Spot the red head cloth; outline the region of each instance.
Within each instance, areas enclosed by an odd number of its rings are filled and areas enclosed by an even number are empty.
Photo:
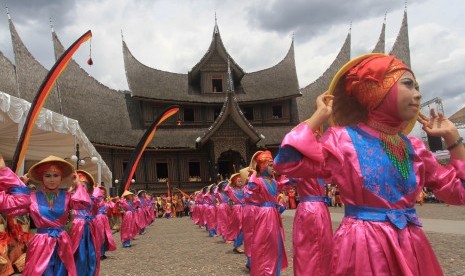
[[[241,176],[240,173],[236,173],[232,175],[231,176],[229,180],[230,185],[235,186],[237,186],[237,181],[240,180],[241,180]]]
[[[257,168],[260,173],[264,173],[263,172],[270,162],[273,162],[273,158],[271,152],[267,150],[260,153],[255,157],[255,161],[257,162]]]
[[[405,71],[409,71],[413,73],[410,69],[399,60],[393,56],[374,56],[365,59],[348,71],[345,80],[346,93],[350,96],[354,96],[361,105],[366,108],[369,112],[373,110],[380,104],[391,88],[399,79],[403,75]]]
[[[61,176],[63,176],[63,168],[60,164],[56,164],[49,162],[51,163],[45,163],[41,165],[36,168],[36,174],[42,179],[44,174],[48,171],[53,172]]]
[[[94,179],[91,174],[86,171],[82,170],[76,170],[76,172],[78,176],[80,182],[84,182],[88,183],[91,187],[95,186],[95,182]]]

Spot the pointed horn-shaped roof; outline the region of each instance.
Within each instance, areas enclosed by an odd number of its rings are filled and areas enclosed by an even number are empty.
[[[130,100],[127,104],[124,91],[120,91],[112,89],[104,85],[91,76],[72,58],[67,67],[62,73],[59,79],[63,110],[64,115],[78,120],[81,127],[85,132],[91,141],[111,145],[131,145],[140,138],[140,132],[133,133],[128,111],[138,112],[137,108],[129,108]],[[52,37],[54,46],[55,56],[60,57],[65,50],[56,33],[52,31]],[[136,139],[132,141],[129,139]]]
[[[197,64],[193,67],[189,73],[190,79],[194,79],[198,77],[198,74],[200,74],[200,70],[208,61],[214,54],[218,54],[225,62],[229,57],[231,64],[231,68],[234,72],[234,76],[236,76],[239,80],[243,77],[245,73],[243,69],[231,58],[225,47],[223,43],[217,23],[215,17],[215,24],[210,45],[207,51]]]
[[[229,59],[228,60],[228,64],[227,95],[219,115],[213,123],[205,133],[197,138],[196,141],[199,145],[205,144],[208,140],[223,124],[229,117],[235,122],[244,133],[250,138],[253,143],[256,143],[265,137],[257,131],[245,117],[238,104],[234,92],[233,82]]]
[[[183,99],[188,90],[188,75],[168,72],[148,67],[137,60],[130,51],[125,41],[123,39],[123,53],[125,69],[127,79],[130,92],[132,96],[146,98],[169,99],[179,100]]]
[[[20,97],[20,95],[18,95],[18,89],[16,79],[15,67],[9,59],[0,51],[0,91],[1,91],[16,97]]]
[[[11,35],[15,60],[16,74],[18,88],[18,92],[22,99],[32,102],[41,84],[48,73],[48,70],[37,61],[26,47],[18,34],[11,18],[9,18],[9,27]],[[44,107],[53,111],[59,112],[59,103],[55,86],[46,100]]]
[[[385,18],[382,27],[380,35],[376,45],[373,50],[372,53],[385,53],[385,34],[386,20],[386,16]]]
[[[392,54],[403,61],[407,66],[411,68],[410,57],[409,39],[408,30],[407,9],[405,9],[404,12],[402,23],[398,35],[391,51],[390,50],[390,54]]]
[[[273,99],[282,99],[300,97],[299,89],[299,85],[296,71],[295,60],[294,41],[293,39],[285,57],[277,64],[270,68],[246,74],[242,80],[242,87],[245,93],[237,94],[236,95],[239,102],[246,101],[257,101],[270,99],[270,95],[273,95]]]
[[[299,115],[299,121],[303,121],[309,118],[314,111],[315,104],[316,98],[327,90],[332,79],[339,69],[346,63],[350,60],[351,40],[351,35],[350,30],[347,36],[341,49],[335,59],[325,72],[316,80],[312,83],[305,87],[300,90],[303,97],[297,98],[297,104]]]

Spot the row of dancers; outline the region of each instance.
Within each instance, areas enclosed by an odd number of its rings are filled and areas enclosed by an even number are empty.
[[[253,155],[246,179],[234,174],[227,184],[219,183],[196,193],[193,221],[201,226],[205,225],[212,236],[219,233],[226,241],[234,239],[234,249],[244,240],[245,252],[251,275],[277,275],[288,266],[281,216],[282,207],[277,202],[277,193],[295,184],[301,199],[294,217],[292,244],[294,275],[444,275],[440,265],[423,230],[414,206],[417,198],[424,188],[431,190],[437,198],[449,204],[465,205],[465,147],[456,126],[442,114],[437,114],[433,108],[428,116],[421,113],[419,85],[412,70],[394,56],[382,54],[367,54],[348,61],[334,77],[328,90],[316,98],[316,109],[310,118],[302,122],[285,135],[275,159],[269,151],[260,151]],[[429,136],[442,137],[450,154],[450,163],[442,166],[421,139],[408,135],[417,121]],[[333,233],[324,182],[337,184],[345,210],[344,217],[338,229]],[[329,125],[324,132],[320,127]],[[232,200],[232,208],[226,205]],[[230,219],[225,225],[225,216]]]

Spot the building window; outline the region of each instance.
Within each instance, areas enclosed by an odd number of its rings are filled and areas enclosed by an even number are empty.
[[[126,170],[128,163],[128,161],[123,161],[122,166],[123,164],[123,175]],[[132,179],[136,180],[136,175],[134,174],[132,178]]]
[[[201,181],[200,174],[200,162],[196,161],[190,161],[189,163],[188,161],[189,173],[189,181],[193,182],[196,181]]]
[[[250,121],[253,121],[254,120],[253,111],[253,107],[245,107],[243,113],[246,119]]]
[[[220,78],[212,78],[212,92],[215,93],[219,92],[223,92],[223,88],[222,79]]]
[[[183,116],[184,116],[183,118],[185,122],[194,122],[195,118],[194,120],[194,109],[192,108],[184,108],[184,112]]]
[[[220,115],[222,107],[221,109],[221,107],[217,107],[215,108],[214,109],[214,120],[216,120],[219,115]]]
[[[158,163],[157,161],[156,165],[156,169],[158,180],[158,182],[166,182],[168,179],[168,164],[166,163]]]
[[[273,119],[277,119],[282,118],[282,106],[278,105],[279,106],[272,106],[272,115]]]

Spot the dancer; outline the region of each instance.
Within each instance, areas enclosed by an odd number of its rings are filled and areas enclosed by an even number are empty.
[[[116,250],[116,246],[115,242],[113,238],[108,216],[108,215],[114,207],[115,203],[109,200],[107,202],[105,201],[107,193],[105,187],[101,186],[94,189],[93,195],[97,202],[98,207],[98,211],[95,220],[97,224],[97,229],[99,233],[100,259],[106,259],[105,252],[110,251]]]
[[[228,230],[227,231],[226,240],[234,240],[234,247],[233,251],[236,253],[245,253],[241,247],[243,243],[242,221],[243,213],[244,198],[242,189],[243,185],[241,178],[240,173],[235,173],[230,177],[229,182],[225,190],[232,202],[233,206],[232,211],[229,218]]]
[[[31,193],[30,217],[34,222],[37,228],[37,231],[32,238],[28,246],[26,254],[26,260],[23,275],[77,275],[73,255],[71,239],[65,230],[65,226],[68,220],[68,212],[72,209],[76,210],[87,209],[91,204],[89,195],[83,186],[81,185],[72,165],[61,158],[54,156],[49,156],[32,166],[29,170],[27,174],[30,180],[38,186],[43,186],[38,191]],[[69,191],[62,189],[69,185],[71,185]]]
[[[92,194],[94,189],[95,182],[92,176],[87,172],[83,170],[77,170],[76,172],[79,180],[90,197],[90,204],[86,209],[76,210],[72,209],[73,215],[72,227],[70,231],[71,245],[78,275],[98,275],[100,266],[100,251],[98,227],[95,217],[98,210],[98,205],[96,204],[96,200]]]
[[[121,234],[121,241],[124,248],[132,247],[130,242],[138,232],[133,230],[136,229],[134,213],[133,200],[134,193],[127,190],[123,192],[122,197],[119,202],[119,206],[120,210],[123,214],[122,219],[120,232]]]
[[[444,275],[434,253],[422,229],[414,207],[416,199],[424,187],[430,188],[439,199],[451,204],[465,204],[465,192],[463,182],[465,178],[465,149],[455,125],[441,114],[437,115],[432,109],[430,118],[420,114],[418,120],[427,134],[444,138],[451,155],[450,165],[442,167],[420,139],[403,135],[409,132],[416,120],[419,112],[421,96],[417,89],[415,76],[408,67],[395,57],[382,54],[368,54],[350,61],[335,75],[328,92],[317,98],[317,110],[310,118],[293,129],[283,140],[277,162],[281,172],[296,177],[330,177],[338,185],[345,210],[345,216],[333,239],[333,249],[330,275]],[[329,119],[336,126],[328,129],[318,142],[313,132]]]
[[[231,214],[231,209],[229,205],[229,198],[225,190],[228,183],[227,181],[223,181],[218,184],[218,187],[215,193],[215,197],[216,197],[219,203],[217,210],[217,235],[222,236],[226,243],[227,242],[226,237],[227,232],[229,223],[229,219]]]
[[[255,197],[260,204],[255,223],[255,227],[253,236],[251,258],[251,275],[279,275],[281,270],[288,267],[287,256],[284,247],[284,231],[277,201],[277,195],[281,188],[282,183],[278,182],[274,179],[273,158],[270,151],[263,151],[255,155],[252,163],[249,167],[251,174],[247,187],[248,191]]]

